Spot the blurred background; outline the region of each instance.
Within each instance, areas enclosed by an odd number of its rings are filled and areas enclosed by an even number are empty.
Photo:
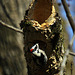
[[[6,74],[10,75],[14,74],[12,75],[27,75],[26,63],[23,50],[24,44],[23,39],[23,35],[19,33],[16,32],[4,27],[1,24],[0,27],[0,75],[6,75]],[[20,28],[19,23],[22,22],[20,21],[24,19],[25,11],[26,10],[28,9],[29,5],[30,4],[32,0],[0,0],[0,20],[1,20],[6,23],[11,25],[17,28]],[[62,22],[64,29],[63,27],[64,31],[65,36],[64,34],[64,36],[67,42],[66,43],[66,47],[68,43],[72,38],[73,34],[72,30],[68,21],[63,7],[61,3],[61,0],[54,0],[57,1],[56,8],[56,9],[62,18]],[[72,16],[75,22],[75,0],[66,0],[69,6],[70,11]],[[74,40],[73,48],[73,52],[75,52],[75,42]],[[70,59],[72,60],[71,57]],[[12,72],[13,70],[13,74]]]
[[[56,0],[58,4],[59,8],[58,6],[59,13],[60,11],[60,16],[61,16],[63,20],[63,24],[65,21],[65,29],[67,32],[69,41],[68,39],[69,43],[72,38],[73,34],[73,33],[72,29],[66,16],[66,14],[63,7],[61,0]],[[67,3],[71,14],[75,24],[75,0],[66,0]],[[73,52],[75,52],[75,41],[74,39],[73,45],[72,49],[73,47]],[[75,61],[75,56],[74,58],[74,63]]]
[[[19,33],[16,32],[4,27],[0,24],[0,75],[27,75],[26,63],[23,50],[24,45],[23,42],[23,35]],[[31,2],[31,0],[0,0],[0,20],[1,20],[7,24],[8,24],[17,28],[20,28],[19,23],[20,25],[21,20],[25,19],[24,18],[25,10],[29,8],[28,7]]]

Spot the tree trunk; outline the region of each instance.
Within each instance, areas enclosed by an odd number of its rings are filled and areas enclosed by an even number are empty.
[[[55,10],[55,8],[51,0],[38,0],[36,1],[35,1],[31,4],[29,9],[26,12],[26,16],[25,14],[24,20],[22,20],[20,24],[21,28],[23,28],[24,36],[24,48],[25,54],[27,65],[28,71],[28,75],[50,75],[50,74],[52,75],[57,74],[59,73],[60,65],[61,64],[64,52],[63,42],[62,27],[61,23],[61,19],[58,15],[58,14]],[[43,52],[44,50],[48,58],[47,64],[43,66],[40,66],[36,64],[36,59],[34,62],[34,59],[32,58],[34,58],[32,53],[30,53],[30,48],[35,44],[38,43],[40,47],[41,50],[42,48]]]
[[[27,75],[27,72],[25,59],[23,49],[23,45],[22,38],[23,40],[22,36],[23,37],[22,35],[15,32],[11,30],[4,27],[0,24],[0,75]],[[4,22],[13,26],[19,28],[19,24],[21,20],[22,20],[26,9],[27,9],[30,2],[30,0],[0,0],[0,20],[4,21]]]

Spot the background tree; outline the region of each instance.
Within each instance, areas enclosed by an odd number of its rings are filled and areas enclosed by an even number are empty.
[[[1,27],[1,22],[0,24],[0,75],[26,75],[27,73],[26,65],[23,49],[23,38],[21,37],[24,37],[20,34],[13,31],[2,26]],[[22,20],[25,13],[26,8],[27,9],[30,2],[30,0],[0,0],[0,20],[1,20],[6,23],[11,25],[17,28],[19,28],[19,24],[21,20]]]

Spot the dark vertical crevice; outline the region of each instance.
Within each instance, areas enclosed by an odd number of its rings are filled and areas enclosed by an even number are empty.
[[[15,26],[16,26],[12,19],[7,11],[5,6],[2,1],[3,0],[0,0],[0,3],[2,7],[5,14],[11,23]]]

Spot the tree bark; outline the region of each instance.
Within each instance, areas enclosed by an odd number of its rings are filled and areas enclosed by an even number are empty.
[[[23,49],[23,44],[22,40],[23,42],[22,38],[23,39],[22,37],[24,37],[20,34],[13,31],[2,26],[1,25],[0,23],[0,75],[27,75],[27,72],[25,59]],[[4,22],[17,28],[19,28],[19,24],[21,20],[22,20],[25,13],[26,8],[27,9],[30,2],[30,0],[0,0],[0,20],[4,21]]]
[[[20,25],[23,30],[24,34],[24,48],[25,54],[27,65],[28,71],[28,75],[50,75],[50,74],[52,75],[57,74],[59,73],[60,65],[61,64],[64,52],[63,41],[62,28],[61,19],[58,14],[55,10],[55,8],[52,2],[53,1],[47,0],[36,0],[38,1],[34,1],[34,3],[30,4],[33,6],[29,6],[31,7],[26,11],[26,16],[25,14],[24,20],[21,21]],[[30,48],[35,44],[38,43],[39,43],[40,47],[40,49],[41,49],[46,52],[48,59],[47,64],[41,67],[42,66],[38,66],[35,62],[37,61],[34,61],[33,56],[32,52],[31,54],[30,52]],[[43,6],[44,5],[46,6]]]

